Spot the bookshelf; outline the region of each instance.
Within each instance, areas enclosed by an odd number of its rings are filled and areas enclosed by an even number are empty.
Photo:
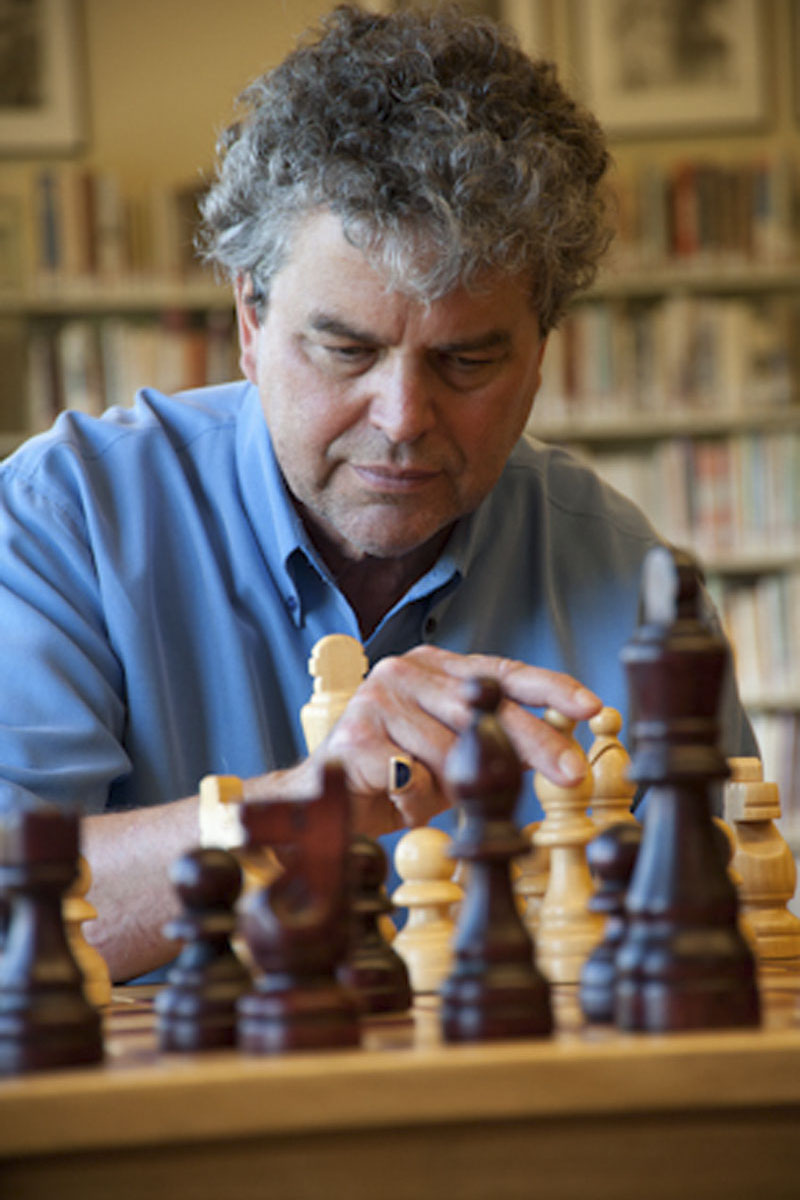
[[[570,446],[621,491],[636,501],[668,538],[698,555],[733,645],[739,683],[761,746],[768,776],[780,783],[786,834],[800,853],[800,412],[798,347],[800,338],[800,267],[794,258],[785,262],[714,261],[710,255],[685,264],[671,261],[649,269],[631,264],[608,272],[556,330],[546,353],[543,381],[528,430],[538,438]]]
[[[665,535],[699,554],[734,643],[741,685],[762,743],[768,776],[779,780],[789,826],[800,828],[800,418],[800,262],[796,222],[798,192],[795,167],[784,156],[716,166],[706,159],[693,163],[646,164],[618,177],[621,235],[609,268],[551,336],[530,430],[538,437],[572,446],[642,507]],[[148,382],[170,391],[238,374],[231,293],[199,271],[191,256],[191,224],[198,188],[147,188],[130,197],[113,177],[72,163],[32,167],[27,198],[0,198],[0,247],[19,240],[25,253],[0,255],[0,348],[7,368],[0,384],[0,455],[8,452],[67,405],[100,412],[108,403],[130,403],[137,387]]]
[[[76,408],[96,414],[112,404],[130,405],[138,387],[149,384],[171,391],[237,377],[234,313],[230,289],[217,284],[194,260],[192,246],[199,186],[149,187],[128,195],[114,175],[74,163],[38,164],[29,170],[25,195],[0,197],[0,245],[21,245],[24,253],[0,257],[0,345],[7,368],[0,382],[0,453],[7,454],[27,436],[48,427],[61,408]]]
[[[59,279],[18,290],[0,292],[0,315],[20,315],[27,318],[70,316],[76,314],[90,314],[154,312],[178,308],[190,311],[230,311],[232,307],[231,290],[203,278],[176,281],[155,276],[144,278],[125,278],[111,282],[101,282],[90,279]]]

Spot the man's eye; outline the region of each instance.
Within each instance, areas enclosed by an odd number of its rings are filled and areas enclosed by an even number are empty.
[[[325,347],[326,351],[333,357],[345,361],[357,361],[371,356],[374,352],[372,347],[360,345],[330,345]]]
[[[449,354],[443,357],[442,368],[445,373],[470,379],[481,379],[492,374],[503,361],[503,356],[496,355],[454,354]]]
[[[479,358],[470,356],[453,356],[450,361],[460,369],[471,370],[493,365],[498,359],[491,357],[483,357]]]

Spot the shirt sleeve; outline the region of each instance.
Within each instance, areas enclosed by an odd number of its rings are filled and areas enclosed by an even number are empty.
[[[88,813],[104,811],[112,781],[131,769],[122,743],[125,715],[123,674],[108,637],[93,556],[80,503],[65,489],[44,486],[7,464],[0,501],[0,628],[2,632],[0,683],[0,786]]]

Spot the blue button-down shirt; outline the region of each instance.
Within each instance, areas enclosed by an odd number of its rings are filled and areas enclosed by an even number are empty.
[[[113,410],[99,419],[64,413],[51,431],[32,440],[0,467],[0,623],[2,646],[0,685],[0,777],[7,795],[28,793],[91,813],[160,803],[195,793],[199,779],[208,772],[249,776],[291,764],[304,754],[299,712],[309,695],[308,659],[316,640],[332,631],[359,636],[355,615],[313,548],[286,491],[254,387],[242,382],[170,397],[144,390],[131,410]],[[628,702],[618,652],[635,628],[641,560],[657,536],[639,512],[568,453],[523,440],[513,452],[499,482],[477,511],[458,523],[440,559],[381,621],[364,647],[371,662],[426,641],[460,652],[481,651],[571,673],[624,713]],[[726,751],[753,753],[752,736],[731,688],[726,704]],[[529,785],[518,810],[521,822],[541,816]]]

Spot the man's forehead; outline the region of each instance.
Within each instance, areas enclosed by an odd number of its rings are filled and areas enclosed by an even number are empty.
[[[342,274],[343,268],[368,272],[381,285],[386,295],[427,307],[465,295],[478,302],[505,289],[518,289],[526,297],[532,294],[529,271],[510,271],[496,265],[488,265],[481,270],[471,269],[468,280],[454,279],[448,290],[436,289],[432,283],[437,258],[444,254],[424,228],[394,231],[377,231],[367,221],[349,222],[327,206],[321,206],[307,211],[297,219],[284,265],[313,265],[313,272],[305,278],[310,291],[315,284],[345,282]]]

